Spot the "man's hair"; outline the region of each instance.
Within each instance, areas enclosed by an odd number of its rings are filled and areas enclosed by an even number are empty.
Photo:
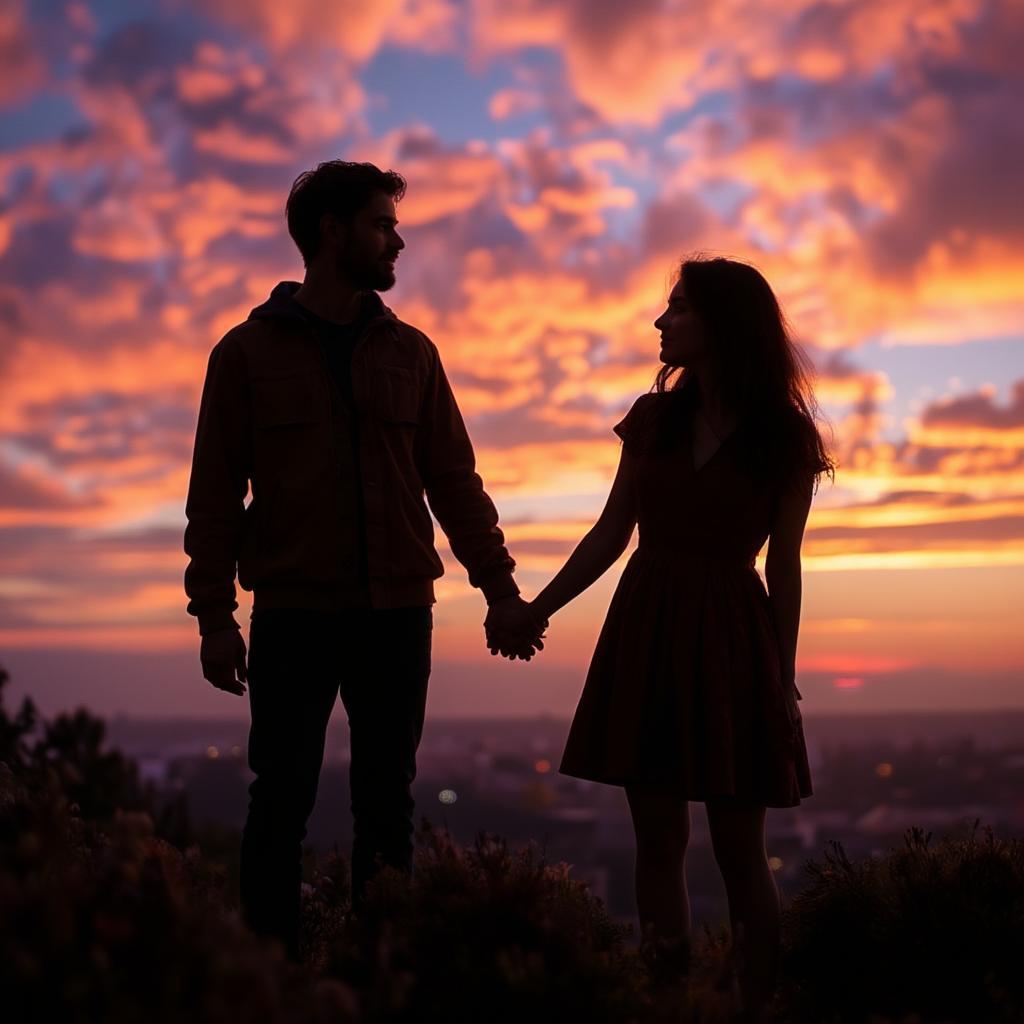
[[[318,164],[315,169],[303,172],[294,181],[286,203],[286,213],[289,232],[300,251],[305,265],[315,256],[320,244],[320,221],[324,213],[332,213],[347,223],[380,192],[399,201],[405,193],[406,180],[393,170],[382,171],[373,164],[332,160]]]

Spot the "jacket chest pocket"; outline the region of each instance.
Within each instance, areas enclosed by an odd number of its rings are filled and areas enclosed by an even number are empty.
[[[387,365],[380,365],[374,368],[374,407],[377,417],[388,423],[415,426],[419,419],[419,411],[421,396],[417,375],[411,368]]]
[[[320,396],[316,388],[316,381],[311,373],[304,373],[285,377],[253,378],[253,422],[257,430],[274,430],[318,423],[322,418]]]

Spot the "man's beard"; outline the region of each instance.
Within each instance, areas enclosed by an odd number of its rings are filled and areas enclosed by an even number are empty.
[[[355,258],[343,259],[341,263],[341,268],[344,273],[358,289],[363,290],[386,291],[395,285],[396,279],[394,268],[382,259],[369,260]]]

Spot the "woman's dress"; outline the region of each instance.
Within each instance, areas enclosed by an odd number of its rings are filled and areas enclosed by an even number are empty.
[[[671,451],[655,451],[649,443],[651,415],[678,396],[671,393],[642,395],[614,429],[638,463],[638,546],[622,573],[597,642],[560,765],[563,774],[610,784],[640,784],[698,801],[730,796],[772,807],[794,806],[813,793],[801,717],[783,685],[778,644],[767,593],[753,561],[769,536],[774,501],[771,490],[744,471],[733,435],[728,436],[705,464],[695,470],[691,427]]]

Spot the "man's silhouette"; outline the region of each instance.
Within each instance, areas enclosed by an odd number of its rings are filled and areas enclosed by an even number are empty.
[[[329,717],[340,689],[350,725],[353,904],[358,911],[368,880],[381,863],[410,870],[414,779],[430,669],[433,581],[443,574],[424,493],[457,558],[490,605],[485,625],[489,646],[528,660],[544,644],[516,584],[496,511],[477,474],[473,449],[435,346],[422,332],[398,319],[376,294],[395,284],[395,262],[405,244],[398,233],[395,204],[406,191],[402,176],[370,165],[331,161],[297,177],[286,204],[288,228],[306,263],[304,282],[279,282],[268,299],[222,338],[211,352],[201,401],[187,502],[185,538],[187,611],[198,618],[203,676],[218,688],[243,696],[248,682],[251,717],[248,754],[253,780],[241,851],[241,900],[245,918],[254,930],[279,937],[297,957],[301,878],[301,845],[316,796]],[[254,594],[248,652],[234,615],[236,565],[239,585]]]

